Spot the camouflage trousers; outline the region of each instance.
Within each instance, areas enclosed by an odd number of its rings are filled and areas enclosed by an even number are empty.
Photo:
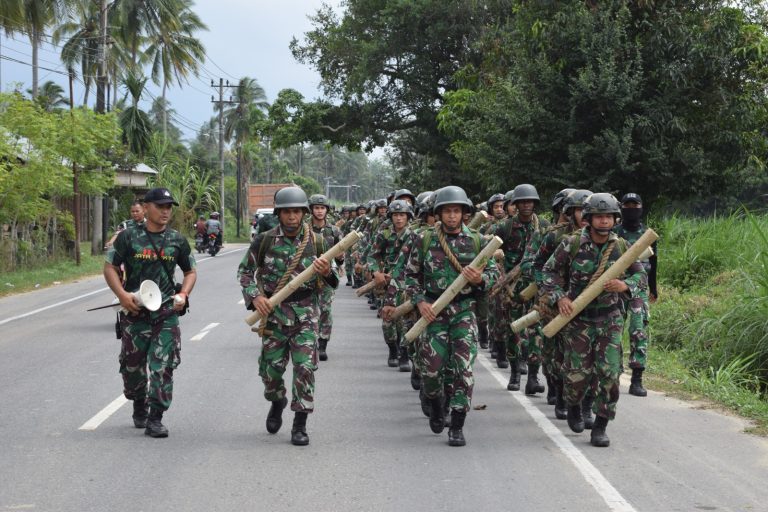
[[[354,272],[354,263],[351,250],[345,251],[344,269],[348,282],[352,279]]]
[[[621,373],[622,353],[621,339],[623,328],[623,317],[617,314],[600,320],[588,320],[578,317],[571,321],[562,332],[564,343],[564,362],[563,366],[564,394],[568,405],[575,405],[580,403],[588,389],[593,385],[593,379],[597,379],[597,389],[593,409],[596,414],[612,420],[615,416],[617,403],[619,398],[619,378]]]
[[[424,390],[427,398],[435,398],[446,392],[450,410],[469,412],[474,384],[473,366],[477,353],[477,327],[475,313],[469,300],[449,304],[438,316],[436,320],[428,325],[425,336],[421,343],[419,356],[421,361]],[[452,379],[452,385],[446,386],[448,379]]]
[[[319,305],[320,315],[318,325],[318,338],[326,341],[330,340],[333,324],[332,309],[332,305],[335,295],[335,291],[331,286],[324,285],[320,294],[320,301]]]
[[[382,329],[385,342],[388,345],[394,345],[399,347],[403,341],[405,332],[402,318],[392,321],[382,320]]]
[[[120,371],[123,379],[124,395],[128,400],[140,400],[147,398],[150,407],[164,411],[170,407],[173,393],[173,371],[180,363],[181,338],[178,317],[175,313],[170,312],[162,318],[152,322],[147,314],[135,316],[120,313],[120,321],[122,330],[121,349],[119,357]]]
[[[477,298],[476,306],[476,310],[478,330],[478,339],[482,340],[484,335],[487,338],[489,331],[490,300],[487,294],[483,294]]]
[[[519,359],[522,355],[522,347],[525,346],[527,350],[527,363],[539,365],[541,361],[542,340],[536,330],[531,328],[526,329],[520,333],[514,333],[510,327],[511,323],[525,315],[528,311],[527,305],[516,303],[507,306],[504,320],[506,328],[506,338],[507,356],[510,361]]]
[[[262,340],[262,349],[259,361],[259,374],[265,387],[264,396],[269,402],[282,399],[286,394],[283,377],[290,357],[293,367],[291,411],[299,411],[312,412],[314,405],[314,394],[315,380],[314,373],[317,368],[317,315],[312,315],[290,326],[280,325],[272,321],[268,322],[266,329],[272,333]]]
[[[559,334],[552,338],[545,337],[541,331],[545,324],[541,323],[537,326],[538,334],[542,342],[541,349],[541,364],[543,371],[546,376],[551,376],[557,378],[561,378],[564,355],[563,354],[563,347],[562,338]]]
[[[489,338],[489,342],[499,344],[506,346],[507,342],[506,340],[509,332],[508,325],[504,323],[505,308],[499,295],[488,298],[489,302],[488,324]]]
[[[644,369],[646,366],[648,342],[649,342],[648,327],[650,317],[649,304],[649,298],[646,290],[641,290],[638,296],[629,300],[627,305],[628,315],[628,326],[630,346],[629,367],[634,368]]]

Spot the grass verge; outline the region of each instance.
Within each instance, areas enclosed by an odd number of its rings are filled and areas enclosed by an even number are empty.
[[[81,258],[81,265],[78,267],[73,260],[65,259],[54,261],[44,267],[32,269],[24,269],[0,274],[0,297],[46,287],[59,283],[70,282],[88,276],[101,274],[104,262],[104,255],[94,256],[84,254]]]

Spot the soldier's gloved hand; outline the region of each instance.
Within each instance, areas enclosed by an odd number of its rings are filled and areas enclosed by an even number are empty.
[[[321,275],[325,277],[329,276],[331,272],[331,266],[329,262],[323,258],[318,258],[313,261],[313,266],[316,272]]]
[[[468,281],[471,285],[475,286],[479,286],[482,282],[482,272],[470,266],[462,268],[462,274]]]
[[[391,320],[391,316],[394,312],[395,311],[395,307],[390,305],[384,305],[381,311],[381,315],[382,317],[385,321],[389,321]]]
[[[422,301],[417,304],[418,309],[421,316],[428,322],[432,322],[436,319],[436,315],[434,313],[431,308],[431,304],[427,303],[426,301]]]
[[[252,303],[254,307],[263,317],[267,317],[271,312],[273,308],[271,304],[268,299],[264,296],[260,295],[253,300]]]

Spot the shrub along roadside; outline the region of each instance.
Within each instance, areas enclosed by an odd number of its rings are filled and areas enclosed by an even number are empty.
[[[0,274],[0,297],[46,287],[58,282],[63,283],[83,278],[101,274],[104,262],[104,255],[93,256],[83,253],[81,257],[81,263],[79,267],[71,259],[60,259],[49,263],[44,266],[31,269],[23,269],[12,272],[5,272]]]
[[[659,222],[661,238],[659,275],[661,284],[660,299],[652,308],[649,370],[660,379],[650,379],[650,385],[662,384],[665,389],[706,397],[757,422],[756,432],[768,433],[768,402],[766,395],[768,388],[768,276],[766,263],[768,251],[768,217],[756,217],[742,211],[730,216],[703,220],[685,219],[673,216]]]

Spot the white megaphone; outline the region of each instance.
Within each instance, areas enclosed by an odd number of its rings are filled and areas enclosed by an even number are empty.
[[[143,280],[138,291],[132,293],[140,307],[143,307],[152,312],[157,311],[162,303],[162,294],[158,286],[154,281],[148,280]],[[110,305],[96,307],[86,310],[91,311],[113,307],[116,310],[127,312],[126,308],[122,308],[118,298],[114,298]]]
[[[153,281],[149,280],[145,280],[141,282],[139,290],[133,294],[140,306],[144,307],[148,310],[153,312],[158,310],[162,302],[162,295],[158,285]]]

